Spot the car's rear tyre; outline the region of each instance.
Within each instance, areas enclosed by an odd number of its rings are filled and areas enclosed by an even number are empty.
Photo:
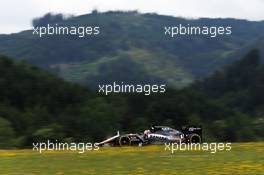
[[[130,146],[131,145],[131,141],[129,137],[125,136],[121,136],[119,139],[119,145],[122,146]]]
[[[189,142],[192,143],[201,143],[202,141],[201,136],[197,134],[191,134],[189,138]]]

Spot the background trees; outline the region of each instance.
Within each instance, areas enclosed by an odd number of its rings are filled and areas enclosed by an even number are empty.
[[[264,84],[263,73],[264,68],[260,61],[258,51],[254,50],[242,59],[227,67],[208,78],[200,82],[195,83],[190,87],[178,90],[168,88],[165,94],[154,94],[150,96],[145,96],[141,94],[115,94],[108,96],[99,95],[90,90],[79,85],[67,82],[35,67],[28,66],[24,63],[16,63],[4,56],[0,56],[0,147],[10,147],[15,146],[19,147],[30,146],[33,141],[47,140],[76,141],[99,141],[104,138],[115,133],[118,130],[125,132],[139,132],[146,128],[151,124],[166,125],[178,128],[184,125],[195,124],[199,124],[203,126],[205,140],[214,141],[246,141],[263,140],[263,130],[264,98],[262,89]]]

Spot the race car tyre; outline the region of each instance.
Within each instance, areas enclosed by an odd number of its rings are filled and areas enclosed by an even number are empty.
[[[119,139],[119,145],[122,146],[130,146],[131,145],[131,141],[129,137],[125,136],[121,136]]]
[[[201,143],[202,139],[201,141],[201,136],[197,134],[191,134],[189,138],[189,142],[192,143]]]

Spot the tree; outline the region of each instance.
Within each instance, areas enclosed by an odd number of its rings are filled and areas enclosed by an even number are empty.
[[[14,131],[12,127],[10,122],[7,120],[1,117],[0,118],[0,148],[10,147],[8,146],[10,146],[12,141],[14,138]]]
[[[48,13],[46,14],[42,17],[33,19],[32,24],[35,27],[47,26],[49,24],[54,23],[58,23],[63,21],[64,19],[64,15],[62,14],[56,14]]]

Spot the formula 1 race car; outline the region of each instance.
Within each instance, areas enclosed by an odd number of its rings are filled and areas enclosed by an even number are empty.
[[[202,141],[202,127],[198,126],[200,127],[194,126],[182,127],[181,131],[165,126],[151,126],[150,129],[144,131],[144,133],[126,134],[122,134],[121,136],[119,132],[116,133],[118,134],[114,136],[103,141],[97,144],[100,146],[105,146],[107,145],[112,146],[116,146],[145,145],[155,144],[174,143],[180,143],[178,142],[185,143],[201,143]]]

